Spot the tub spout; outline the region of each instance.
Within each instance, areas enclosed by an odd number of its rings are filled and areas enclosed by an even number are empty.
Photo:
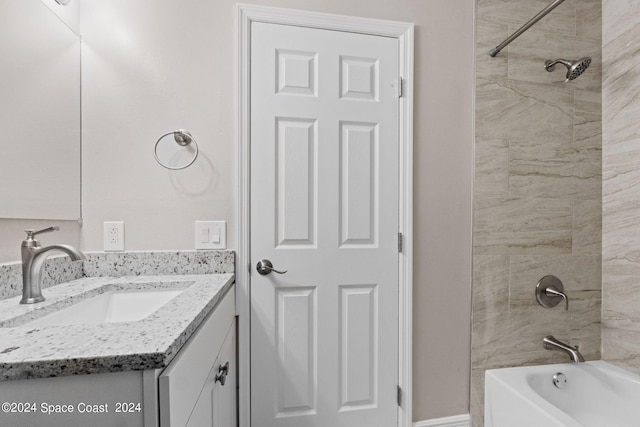
[[[552,336],[549,335],[543,338],[543,347],[547,350],[553,350],[563,352],[569,355],[573,363],[574,362],[583,362],[585,361],[578,349],[578,346],[573,347],[558,340]]]

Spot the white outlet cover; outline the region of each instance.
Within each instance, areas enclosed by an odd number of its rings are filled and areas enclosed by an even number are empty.
[[[104,230],[103,239],[104,251],[124,251],[125,247],[124,242],[124,221],[105,221],[103,229]]]
[[[195,221],[195,249],[226,249],[226,221]]]

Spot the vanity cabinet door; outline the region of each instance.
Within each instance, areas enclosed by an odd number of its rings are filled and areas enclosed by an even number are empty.
[[[215,309],[200,326],[170,364],[161,374],[158,379],[160,415],[160,427],[183,427],[187,426],[207,427],[213,425],[213,393],[216,386],[215,376],[219,368],[218,357],[224,347],[230,330],[235,330],[235,307],[234,288],[232,287]]]
[[[219,376],[221,367],[228,366],[224,385],[219,381],[215,382],[215,386],[213,392],[213,409],[214,427],[237,427],[237,422],[236,401],[237,385],[236,342],[235,323],[230,329],[224,344],[219,354],[216,362]]]
[[[185,427],[209,427],[214,425],[214,420],[213,403],[214,401],[215,377],[218,370],[218,361],[217,358],[210,372],[203,389],[196,403]]]
[[[213,426],[213,381],[207,381],[207,383],[202,391],[202,392],[185,427],[200,427]]]
[[[224,344],[208,376],[204,387],[194,407],[186,427],[236,427],[236,379],[235,346],[235,323],[229,330]]]

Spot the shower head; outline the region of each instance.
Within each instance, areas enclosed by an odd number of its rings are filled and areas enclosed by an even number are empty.
[[[564,60],[566,59],[549,60],[545,61],[545,69],[549,72],[554,70],[556,64],[560,63],[566,66],[567,70],[566,78],[566,82],[576,79],[579,76],[588,68],[592,61],[591,57],[585,57],[575,61]]]

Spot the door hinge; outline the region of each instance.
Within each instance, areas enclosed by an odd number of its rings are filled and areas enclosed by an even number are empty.
[[[398,252],[400,252],[401,254],[403,247],[403,237],[402,233],[398,233]]]
[[[399,386],[397,386],[397,402],[398,406],[402,406],[402,388]]]
[[[398,98],[401,98],[403,95],[403,81],[402,77],[399,77],[397,83],[397,94]]]

